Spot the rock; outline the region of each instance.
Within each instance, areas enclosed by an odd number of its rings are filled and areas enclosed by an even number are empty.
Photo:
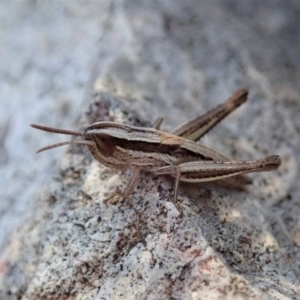
[[[1,204],[1,216],[0,299],[296,299],[300,297],[299,280],[299,187],[298,178],[299,120],[299,50],[297,46],[299,19],[299,4],[288,5],[258,1],[232,3],[228,1],[171,1],[88,2],[84,7],[77,2],[54,4],[24,1],[17,5],[13,15],[6,18],[10,34],[17,27],[21,32],[14,45],[22,42],[29,53],[21,52],[15,69],[4,75],[7,95],[15,85],[17,99],[24,93],[22,108],[15,116],[26,114],[32,123],[43,123],[51,126],[66,127],[66,120],[80,119],[77,126],[81,130],[96,120],[108,120],[141,126],[151,126],[159,115],[166,118],[161,128],[168,131],[185,121],[221,103],[239,87],[246,86],[250,91],[249,101],[203,138],[202,143],[233,159],[254,159],[278,153],[284,162],[278,171],[249,175],[254,183],[244,192],[212,184],[180,185],[179,202],[185,214],[182,219],[172,201],[173,181],[143,172],[130,198],[110,206],[102,201],[118,188],[125,189],[131,172],[116,172],[98,164],[84,146],[70,146],[57,165],[53,163],[55,150],[40,154],[37,159],[38,168],[28,158],[35,149],[58,141],[58,137],[26,128],[22,122],[2,122],[1,174],[8,173],[3,178],[2,187],[9,187],[3,194],[5,204]],[[27,99],[33,91],[24,89],[28,75],[35,76],[32,85],[40,90],[31,101]],[[56,110],[50,104],[66,85],[68,89],[67,97],[56,97]],[[92,85],[92,94],[83,96],[83,85]],[[31,38],[40,52],[33,56]],[[12,113],[15,106],[6,104],[5,113]],[[6,50],[6,57],[15,57],[17,52]],[[58,113],[57,122],[50,119],[49,114]],[[37,102],[39,94],[45,102],[44,107]],[[25,161],[31,168],[23,170]],[[19,155],[20,149],[26,149],[25,154]],[[36,16],[34,23],[28,16]]]

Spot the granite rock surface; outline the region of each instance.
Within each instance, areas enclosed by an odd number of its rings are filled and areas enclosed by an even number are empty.
[[[171,1],[90,1],[44,2],[26,0],[0,3],[1,54],[0,166],[1,188],[0,211],[0,299],[300,299],[300,283],[300,189],[298,177],[300,112],[299,79],[300,70],[299,45],[300,6],[297,2],[261,1]],[[214,185],[181,185],[178,199],[185,215],[181,219],[172,201],[173,183],[170,179],[143,173],[129,199],[110,206],[102,201],[118,188],[125,189],[131,172],[116,172],[97,163],[84,146],[72,146],[34,155],[35,150],[45,145],[63,141],[66,137],[39,132],[29,127],[30,123],[83,130],[87,125],[97,120],[108,120],[141,126],[151,126],[159,115],[165,118],[162,129],[168,131],[185,121],[212,108],[226,99],[239,87],[249,88],[249,100],[200,141],[204,144],[233,159],[256,159],[272,154],[281,155],[282,165],[278,171],[249,175],[253,182],[245,192]]]

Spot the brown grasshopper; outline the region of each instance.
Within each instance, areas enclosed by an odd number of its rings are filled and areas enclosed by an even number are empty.
[[[108,121],[96,122],[87,127],[83,133],[75,131],[61,129],[32,124],[32,127],[45,131],[82,137],[84,139],[64,142],[41,148],[38,152],[69,144],[83,144],[87,146],[96,160],[107,167],[120,170],[132,169],[133,173],[130,182],[123,193],[118,192],[122,197],[126,198],[130,195],[139,176],[141,170],[151,172],[157,175],[170,175],[175,178],[174,197],[175,206],[177,201],[179,182],[203,182],[219,180],[231,182],[229,177],[237,176],[237,180],[231,180],[233,184],[245,184],[245,179],[239,175],[246,173],[276,170],[281,165],[280,156],[274,155],[251,161],[232,161],[220,154],[195,142],[202,137],[219,122],[235,109],[247,100],[248,93],[247,89],[239,89],[228,99],[222,104],[204,114],[193,119],[175,129],[170,134],[159,130],[163,119],[159,117],[153,128],[147,128],[131,126]]]

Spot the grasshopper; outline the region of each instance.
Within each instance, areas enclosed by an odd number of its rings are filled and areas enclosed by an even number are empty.
[[[196,143],[202,137],[218,123],[247,100],[248,91],[242,87],[223,103],[203,115],[197,117],[176,128],[170,133],[163,132],[159,129],[163,119],[159,118],[152,128],[146,128],[127,125],[106,121],[96,122],[88,126],[83,133],[77,131],[67,130],[32,124],[30,126],[44,131],[81,137],[81,140],[75,140],[59,143],[42,148],[38,152],[69,144],[82,144],[87,146],[96,160],[107,167],[119,170],[132,169],[132,176],[128,185],[123,193],[117,192],[121,197],[126,198],[130,195],[142,170],[158,175],[170,175],[175,178],[173,202],[182,214],[182,210],[177,205],[178,190],[180,181],[187,182],[202,182],[222,180],[226,183],[237,185],[246,183],[246,178],[239,175],[247,173],[276,170],[281,164],[280,156],[274,155],[260,159],[250,161],[248,160],[232,161],[213,150]],[[231,176],[237,176],[233,180]]]

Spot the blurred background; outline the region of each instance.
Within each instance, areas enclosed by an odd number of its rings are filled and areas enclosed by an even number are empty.
[[[113,1],[109,0],[63,1],[16,0],[0,2],[0,209],[0,250],[4,249],[12,234],[33,213],[28,211],[56,170],[56,163],[66,148],[61,148],[36,155],[35,151],[43,146],[68,139],[62,136],[39,132],[28,126],[33,123],[76,130],[78,120],[88,107],[91,91],[94,86],[123,97],[130,97],[129,107],[150,123],[162,114],[165,118],[164,129],[169,129],[223,101],[239,87],[246,86],[250,91],[250,103],[244,106],[218,129],[218,133],[205,140],[207,144],[231,157],[256,158],[268,154],[285,154],[290,157],[290,183],[286,186],[285,195],[299,195],[297,180],[300,121],[299,117],[300,25],[300,2],[272,0],[230,1],[162,0],[158,1],[136,0]],[[229,149],[233,142],[225,137],[230,136],[237,140],[244,131],[237,153]],[[246,151],[248,146],[254,148],[256,152]],[[300,212],[300,207],[293,207]],[[300,242],[298,234],[295,239]]]

